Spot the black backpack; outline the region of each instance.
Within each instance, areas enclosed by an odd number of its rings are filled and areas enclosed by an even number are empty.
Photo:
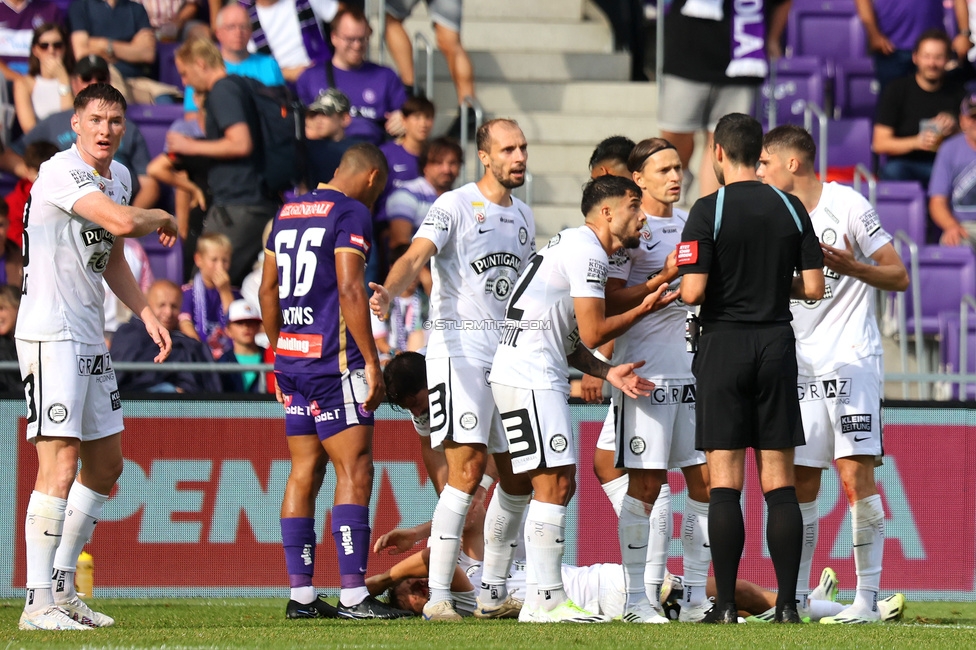
[[[259,153],[259,171],[269,192],[277,194],[291,189],[301,181],[303,172],[303,158],[304,122],[301,105],[285,86],[268,87],[256,80],[236,75],[228,75],[252,100],[260,126],[260,142],[255,142],[254,146]]]

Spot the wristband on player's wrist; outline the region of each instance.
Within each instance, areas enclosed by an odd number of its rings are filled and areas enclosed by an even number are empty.
[[[487,492],[491,488],[495,481],[490,475],[484,474],[482,478],[480,483],[480,487],[484,488]]]

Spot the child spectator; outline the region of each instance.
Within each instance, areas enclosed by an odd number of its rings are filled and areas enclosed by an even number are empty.
[[[232,342],[232,348],[224,353],[218,363],[255,364],[266,362],[273,362],[273,355],[256,343],[255,338],[262,326],[261,318],[257,310],[244,299],[234,300],[229,309],[226,332]],[[260,373],[248,371],[237,374],[233,373],[220,373],[223,392],[234,393],[265,393],[265,382]]]
[[[21,295],[20,289],[11,285],[0,285],[0,361],[18,361],[14,336]],[[23,394],[23,384],[19,370],[0,372],[0,394]]]
[[[419,286],[419,276],[399,295],[391,300],[388,322],[381,321],[375,315],[371,316],[374,338],[383,365],[398,353],[408,351],[418,351],[426,346],[428,331],[424,326],[428,320],[429,302],[428,297]],[[400,245],[393,251],[391,266],[406,253],[410,245]]]
[[[23,273],[23,258],[20,246],[11,241],[7,237],[7,230],[9,225],[8,206],[5,201],[0,200],[0,285],[12,285],[19,289],[22,285]]]
[[[219,233],[205,233],[199,237],[194,262],[198,270],[191,282],[183,286],[183,304],[179,319],[180,330],[189,337],[207,343],[215,360],[219,359],[232,344],[226,334],[227,315],[230,304],[240,296],[239,292],[231,288],[229,272],[233,247],[228,237]]]
[[[43,141],[38,141],[27,145],[23,156],[28,175],[24,178],[19,179],[13,190],[5,199],[9,209],[8,212],[9,224],[7,232],[7,239],[15,243],[18,247],[22,247],[23,219],[23,214],[33,183],[36,178],[41,164],[60,151],[58,147],[51,142]]]

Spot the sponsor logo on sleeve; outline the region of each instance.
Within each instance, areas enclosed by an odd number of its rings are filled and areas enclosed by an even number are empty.
[[[76,185],[80,188],[95,184],[94,178],[91,172],[85,170],[71,169],[70,173]]]
[[[357,246],[363,250],[363,251],[368,252],[370,247],[368,243],[364,239],[362,236],[353,234],[354,235],[350,235],[350,243],[355,246]]]
[[[441,231],[447,231],[450,227],[451,217],[450,213],[439,207],[431,207],[424,220],[422,225]]]
[[[683,265],[694,264],[698,262],[698,240],[685,242],[679,242],[677,249],[677,265]]]
[[[859,217],[868,235],[871,236],[878,232],[882,228],[878,214],[874,209],[870,209]]]
[[[609,269],[607,264],[603,261],[594,259],[590,259],[586,276],[586,282],[600,284],[601,286],[605,286]]]

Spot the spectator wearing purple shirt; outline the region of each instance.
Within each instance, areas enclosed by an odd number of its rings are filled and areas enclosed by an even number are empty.
[[[403,117],[404,135],[395,141],[384,143],[380,148],[386,157],[390,168],[387,184],[378,200],[375,222],[386,222],[386,213],[385,204],[391,192],[420,175],[419,158],[425,146],[434,122],[435,112],[434,104],[425,97],[409,97],[401,109]]]
[[[240,298],[240,292],[231,288],[229,275],[232,253],[231,241],[221,233],[205,233],[199,237],[194,262],[199,270],[190,282],[182,287],[183,297],[182,309],[179,315],[179,330],[189,337],[207,343],[214,359],[219,359],[232,344],[225,331],[228,320],[227,316],[230,305],[235,299]]]
[[[401,245],[409,244],[414,234],[426,216],[430,206],[439,196],[452,189],[460,171],[462,151],[457,141],[446,137],[441,137],[434,140],[426,147],[419,159],[422,175],[404,184],[391,193],[387,202],[386,211],[389,227],[389,246],[392,251]]]
[[[365,60],[371,28],[363,12],[353,7],[339,10],[331,24],[331,40],[335,54],[331,60],[331,71],[327,69],[328,64],[310,67],[299,77],[296,87],[298,98],[308,107],[321,92],[333,85],[329,82],[330,71],[336,85],[351,101],[352,122],[345,135],[380,145],[387,134],[397,136],[403,133],[402,114],[400,110],[407,97],[406,92],[396,73],[391,69]]]
[[[377,351],[372,335],[364,281],[365,263],[372,237],[370,209],[386,182],[387,164],[381,152],[374,146],[363,142],[347,150],[331,183],[282,206],[266,245],[260,296],[262,317],[271,347],[276,350],[277,395],[285,410],[285,431],[292,462],[281,510],[281,534],[291,591],[286,610],[287,618],[397,618],[406,614],[370,597],[364,583],[370,544],[369,504],[372,487],[372,456],[373,412],[386,394]],[[328,460],[336,470],[335,504],[331,510],[332,532],[337,547],[341,590],[338,608],[321,600],[313,586],[316,496]]]
[[[868,41],[868,47],[874,58],[876,76],[879,82],[881,92],[893,80],[913,73],[915,69],[912,59],[912,52],[919,35],[928,30],[943,27],[943,0],[855,0],[859,17],[864,27]],[[969,25],[969,13],[967,0],[952,0],[959,32],[952,42],[952,49],[961,61],[965,61],[967,52],[971,47]]]
[[[972,245],[976,240],[976,95],[971,95],[962,101],[959,119],[961,132],[946,140],[937,152],[929,187],[929,211],[933,222],[942,229],[940,244],[954,246],[966,243]]]
[[[0,5],[0,41],[6,45],[0,51],[0,72],[7,81],[14,81],[20,75],[27,73],[33,30],[45,23],[63,24],[64,18],[60,7],[46,0],[4,0]]]

